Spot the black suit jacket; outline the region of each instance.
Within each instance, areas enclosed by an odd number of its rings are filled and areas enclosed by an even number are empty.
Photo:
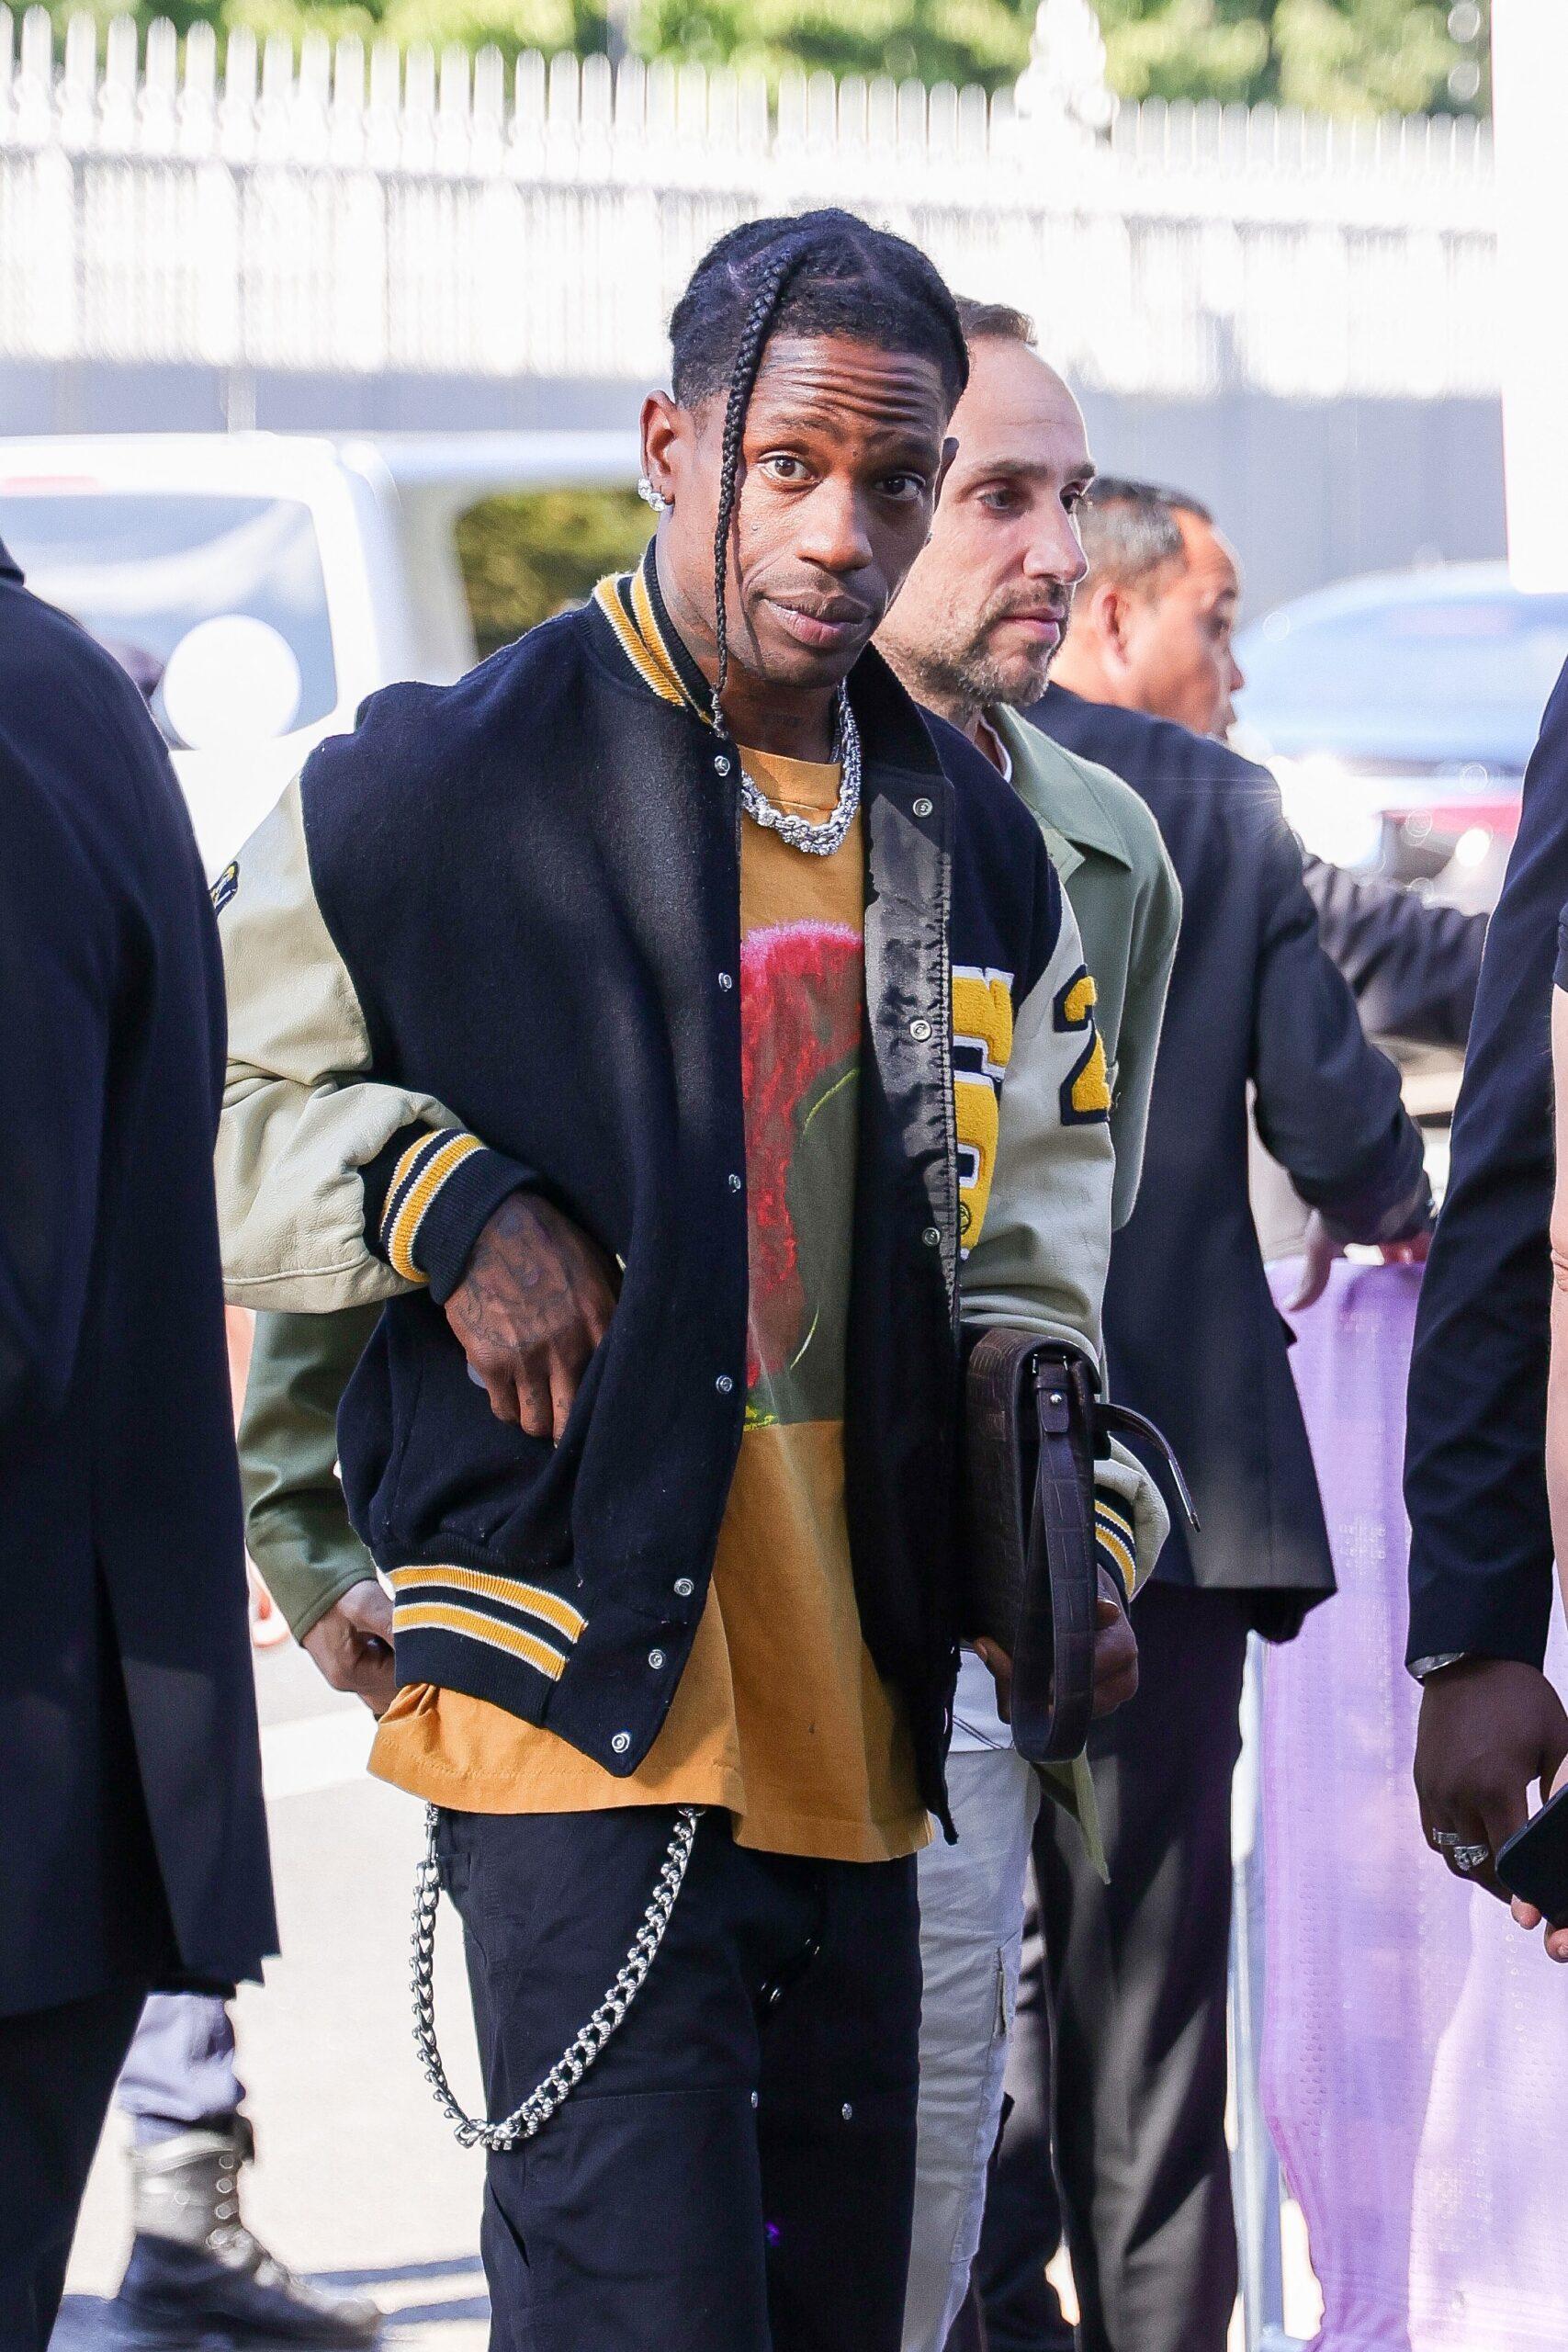
[[[254,1973],[274,1945],[210,1160],[223,1075],[223,1000],[214,926],[187,816],[155,729],[131,682],[75,625],[29,595],[0,548],[0,2015],[61,2003],[127,1981],[223,1984]]]
[[[1365,1024],[1371,1034],[1436,1046],[1464,1047],[1472,1018],[1487,926],[1486,915],[1428,902],[1404,885],[1358,876],[1307,853],[1303,858],[1304,884],[1316,910],[1323,944],[1350,985]]]
[[[1259,1133],[1302,1193],[1347,1239],[1386,1240],[1420,1229],[1430,1212],[1419,1135],[1403,1111],[1394,1067],[1366,1040],[1348,987],[1325,951],[1274,779],[1214,741],[1139,713],[1090,703],[1053,685],[1029,716],[1066,746],[1122,775],[1156,814],[1182,887],[1183,913],[1152,1099],[1139,1204],[1112,1248],[1104,1324],[1112,1391],[1163,1427],[1187,1468],[1203,1528],[1173,1532],[1159,1572],[1174,1579],[1247,1593],[1254,1623],[1272,1636],[1292,1634],[1308,1606],[1335,1589],[1332,1566],[1308,1442],[1287,1359],[1287,1333],[1269,1294],[1248,1199],[1247,1087],[1253,1084]]]
[[[1467,1063],[1453,1125],[1450,1184],[1423,1286],[1410,1382],[1405,1492],[1412,1522],[1410,1662],[1460,1652],[1541,1663],[1551,1604],[1553,1558],[1543,1462],[1551,1279],[1549,1232],[1554,1170],[1551,1105],[1551,1007],[1560,913],[1568,899],[1568,668],[1553,691],[1524,784],[1520,827],[1487,940]]]

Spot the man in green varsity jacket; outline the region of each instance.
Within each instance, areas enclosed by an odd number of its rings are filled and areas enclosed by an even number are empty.
[[[1034,350],[1029,322],[1005,307],[960,303],[971,359],[971,379],[953,422],[958,446],[931,538],[877,642],[915,697],[962,729],[1005,777],[1037,822],[1079,922],[1106,1060],[1116,1162],[1112,1223],[1123,1226],[1136,1200],[1161,1020],[1180,922],[1180,889],[1155,819],[1135,793],[1111,772],[1065,750],[1020,715],[1040,695],[1085,562],[1075,512],[1093,476],[1081,415],[1067,388]],[[917,2189],[904,2352],[942,2352],[968,2287],[1001,2108],[1007,2031],[1019,1981],[1027,1862],[1043,1783],[1011,1747],[987,1663],[1006,1691],[1006,1661],[964,1652],[947,1778],[958,1843],[928,1847],[919,1860],[923,1995]],[[1092,1793],[1083,1758],[1077,1778]]]
[[[910,2227],[920,1976],[914,1860],[943,1788],[958,1623],[961,1325],[1018,1324],[1096,1355],[1111,1218],[1111,1099],[1078,936],[1036,825],[955,730],[925,720],[868,644],[928,531],[968,357],[952,297],[911,247],[840,213],[745,225],[700,265],[672,322],[675,397],[653,396],[642,424],[654,546],[636,571],[448,688],[394,687],[321,751],[218,886],[231,993],[231,1076],[220,1152],[231,1296],[326,1318],[385,1303],[336,1412],[344,1492],[358,1536],[393,1592],[394,1689],[372,1768],[431,1805],[433,1853],[465,1924],[491,2123],[484,2246],[495,2342],[532,2352],[891,2352],[898,2340]],[[332,1622],[373,1676],[378,1609],[318,1506],[293,1512]],[[1144,1473],[1120,1454],[1100,1467],[1122,1598],[1157,1548],[1164,1515]],[[265,1324],[247,1445],[261,1519],[289,1511],[286,1463],[254,1476],[259,1432],[304,1395],[321,1441],[333,1381],[297,1359],[292,1390],[270,1387]],[[1118,1601],[1102,1602],[1101,1690],[1129,1679],[1131,1635]]]

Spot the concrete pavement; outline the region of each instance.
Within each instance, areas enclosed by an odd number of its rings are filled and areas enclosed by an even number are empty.
[[[362,2287],[396,2315],[385,2340],[397,2352],[482,2352],[488,2312],[477,2254],[483,2157],[459,2149],[431,2098],[412,2050],[408,1976],[412,1872],[423,1838],[422,1808],[365,1775],[371,1723],[360,1704],[330,1692],[304,1655],[289,1645],[257,1655],[256,1668],[283,1952],[262,1988],[245,1987],[236,2007],[241,2070],[258,2143],[258,2162],[246,2177],[246,2219],[290,2267]],[[56,2352],[111,2342],[98,2299],[113,2296],[129,2246],[122,2128],[112,2116],[90,2185],[70,2273]],[[457,2091],[472,2111],[480,2099],[456,1917],[444,1906],[438,1949],[437,2007],[442,2045]]]

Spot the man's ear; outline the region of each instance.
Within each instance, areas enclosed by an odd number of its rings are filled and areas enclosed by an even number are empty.
[[[690,419],[671,396],[660,391],[649,394],[643,403],[640,417],[642,471],[655,492],[669,503],[673,503],[683,448],[690,441]]]
[[[933,512],[941,497],[943,487],[958,451],[959,443],[955,436],[948,435],[943,441],[941,459],[932,492],[932,503]]]
[[[1107,580],[1097,583],[1089,597],[1087,616],[1102,649],[1102,658],[1109,671],[1124,671],[1128,660],[1133,599],[1128,591],[1120,583]]]

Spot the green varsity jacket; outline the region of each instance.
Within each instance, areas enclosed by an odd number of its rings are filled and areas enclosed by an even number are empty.
[[[1151,1090],[1167,992],[1180,925],[1182,892],[1155,817],[1135,791],[1112,772],[1073,752],[1013,711],[994,710],[987,716],[1010,763],[1010,782],[1037,820],[1078,923],[1086,963],[1096,985],[1095,1020],[1106,1053],[1112,1095],[1111,1127],[1116,1160],[1112,1202],[1112,1226],[1119,1230],[1132,1214],[1140,1180]]]

